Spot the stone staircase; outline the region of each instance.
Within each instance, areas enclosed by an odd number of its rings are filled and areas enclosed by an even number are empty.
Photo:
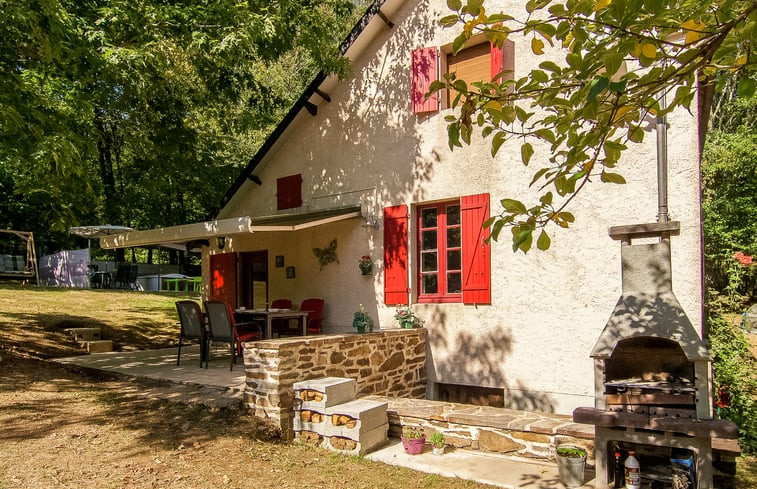
[[[109,352],[113,351],[113,345],[112,340],[105,340],[101,338],[101,333],[100,328],[67,328],[64,331],[73,337],[74,341],[75,341],[90,354],[94,353]]]

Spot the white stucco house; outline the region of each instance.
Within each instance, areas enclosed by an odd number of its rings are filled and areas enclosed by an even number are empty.
[[[502,53],[482,41],[463,53],[471,62],[448,55],[456,30],[440,28],[436,20],[449,13],[445,0],[376,0],[342,46],[352,65],[352,75],[343,80],[319,74],[228,191],[216,221],[126,234],[102,240],[105,247],[188,242],[203,249],[203,274],[206,296],[225,299],[234,306],[259,307],[281,297],[297,303],[314,296],[326,300],[323,333],[350,331],[353,314],[362,305],[381,329],[399,327],[394,317],[396,306],[409,303],[428,329],[427,366],[429,399],[486,402],[512,408],[565,413],[594,402],[594,377],[590,353],[620,294],[620,245],[607,236],[609,227],[653,221],[657,214],[656,145],[653,125],[644,141],[625,153],[619,167],[628,184],[593,184],[572,207],[577,222],[569,230],[552,230],[553,244],[547,252],[513,253],[508,238],[487,244],[482,220],[501,211],[499,200],[528,193],[532,172],[521,164],[519,144],[506,143],[493,158],[488,141],[476,136],[470,146],[449,151],[444,116],[450,112],[444,97],[426,102],[413,98],[413,60],[430,60],[438,74],[453,67],[484,73],[497,66],[511,66],[518,78],[544,59],[533,56],[528,39],[516,37]],[[682,229],[671,246],[674,290],[695,327],[701,331],[702,293],[698,124],[696,112],[678,111],[668,117],[669,211]],[[488,0],[487,10],[522,11],[522,2],[512,0]],[[374,273],[362,276],[357,264],[363,255],[370,256]],[[547,147],[537,147],[532,161],[549,156]],[[337,261],[321,263],[318,256],[333,251]]]

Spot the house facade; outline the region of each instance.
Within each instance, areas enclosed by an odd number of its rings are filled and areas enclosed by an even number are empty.
[[[489,141],[475,135],[471,145],[449,151],[445,115],[452,114],[444,95],[428,101],[418,96],[425,82],[449,70],[483,77],[509,66],[518,78],[549,57],[561,63],[559,51],[537,57],[532,53],[529,38],[516,37],[500,51],[481,41],[458,58],[449,55],[456,30],[439,27],[437,20],[450,13],[444,0],[376,1],[343,47],[352,64],[352,75],[341,81],[324,75],[316,78],[227,194],[216,224],[205,225],[210,237],[202,245],[206,294],[243,307],[261,307],[281,297],[297,303],[312,296],[325,299],[324,333],[349,332],[354,312],[363,307],[381,329],[400,327],[394,316],[398,306],[409,304],[427,327],[428,398],[457,401],[476,400],[512,408],[564,413],[594,403],[594,374],[590,353],[621,292],[620,244],[608,237],[609,227],[653,221],[657,216],[656,143],[653,122],[644,141],[626,151],[618,166],[628,183],[624,185],[596,183],[582,193],[570,209],[577,219],[570,229],[551,229],[552,245],[549,250],[513,253],[507,231],[500,242],[487,242],[483,220],[502,211],[499,201],[507,196],[527,201],[535,195],[529,186],[535,166],[549,157],[549,147],[536,145],[530,168],[522,166],[519,141],[505,143],[492,158]],[[680,221],[681,233],[671,241],[674,291],[695,327],[701,332],[702,307],[699,163],[696,113],[677,111],[668,117],[668,206],[672,220]],[[486,1],[487,11],[522,12],[522,1]],[[374,273],[364,276],[357,266],[362,256],[370,256]]]

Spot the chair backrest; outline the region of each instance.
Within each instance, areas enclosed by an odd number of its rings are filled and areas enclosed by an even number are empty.
[[[138,265],[136,264],[131,264],[130,267],[129,271],[128,282],[131,284],[135,284],[138,276]]]
[[[129,278],[130,268],[130,264],[126,262],[119,262],[117,265],[115,280],[118,283],[127,283]]]
[[[221,301],[205,301],[205,312],[207,316],[209,328],[209,334],[211,338],[220,341],[234,341],[234,321],[230,306],[226,303]]]
[[[276,299],[271,302],[271,307],[275,309],[291,309],[292,307],[292,301],[288,299]]]
[[[302,300],[299,311],[308,312],[307,325],[309,330],[320,330],[321,328],[323,317],[323,311],[325,302],[323,299],[313,298]]]
[[[189,300],[177,301],[176,306],[180,320],[181,330],[181,336],[187,338],[202,339],[203,318],[200,306],[197,302]]]

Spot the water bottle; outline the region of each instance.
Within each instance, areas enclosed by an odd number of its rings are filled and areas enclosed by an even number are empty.
[[[626,489],[640,489],[641,485],[640,465],[638,461],[635,457],[635,452],[630,450],[624,464],[625,468],[625,479]]]

